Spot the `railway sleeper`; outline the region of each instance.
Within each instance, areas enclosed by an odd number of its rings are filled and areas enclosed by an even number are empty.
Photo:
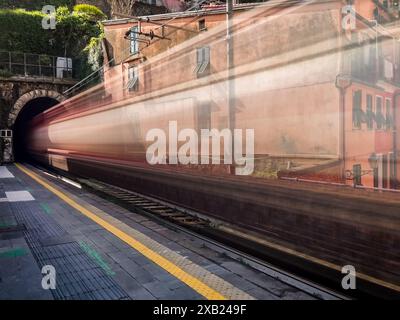
[[[174,213],[161,213],[159,214],[165,217],[173,218],[178,217],[183,217],[182,213],[176,212],[172,212]]]
[[[127,202],[129,202],[131,204],[139,206],[153,205],[153,203],[148,201],[134,200],[127,200]]]
[[[151,206],[144,206],[144,208],[149,209],[154,211],[157,210],[164,210],[165,212],[165,207],[163,206],[157,205],[153,205]]]
[[[159,214],[166,214],[175,212],[177,211],[171,208],[160,208],[158,209],[154,209],[153,211]]]
[[[193,217],[183,216],[175,216],[177,217],[173,217],[173,219],[179,221],[183,222],[188,221],[198,221],[192,218]]]
[[[140,198],[132,194],[128,193],[119,193],[115,194],[115,195],[121,198],[127,198],[127,197],[131,198],[135,198],[140,199]]]
[[[135,196],[128,193],[121,193],[111,192],[109,193],[117,197],[122,198],[129,197],[133,197]]]
[[[143,208],[151,210],[152,209],[162,208],[164,207],[157,206],[157,205],[153,203],[148,203],[150,204],[142,204],[144,205],[140,204],[139,206]]]
[[[129,195],[125,195],[127,196],[119,196],[118,199],[125,200],[137,201],[142,200],[138,197],[133,196]]]

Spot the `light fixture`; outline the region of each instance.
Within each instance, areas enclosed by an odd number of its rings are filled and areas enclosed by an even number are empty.
[[[372,169],[377,169],[378,165],[378,156],[374,153],[373,153],[369,156],[368,160],[369,164]]]

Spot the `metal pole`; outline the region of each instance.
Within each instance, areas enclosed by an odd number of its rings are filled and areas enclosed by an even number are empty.
[[[235,166],[233,156],[234,158],[234,142],[235,116],[235,104],[234,69],[233,71],[234,63],[234,59],[232,29],[233,5],[233,0],[227,0],[226,5],[226,18],[227,32],[226,36],[227,42],[227,85],[227,93],[228,115],[228,126],[232,134],[231,144],[232,160],[232,164],[230,168],[230,173],[234,175]]]

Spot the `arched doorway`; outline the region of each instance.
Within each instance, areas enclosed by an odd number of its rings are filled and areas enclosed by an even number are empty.
[[[26,144],[26,128],[27,124],[33,117],[57,104],[65,99],[62,95],[57,92],[49,90],[35,90],[20,97],[14,105],[9,115],[8,121],[8,125],[13,131],[13,156],[16,161],[22,161],[26,160],[25,148]]]

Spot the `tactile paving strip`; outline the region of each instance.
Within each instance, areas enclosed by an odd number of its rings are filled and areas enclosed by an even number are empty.
[[[99,217],[112,224],[117,224],[119,229],[138,241],[174,264],[176,268],[180,268],[189,275],[198,279],[230,300],[252,300],[255,298],[236,287],[223,279],[200,266],[194,263],[189,259],[168,248],[162,244],[154,240],[148,236],[133,228],[119,221],[105,212],[87,203],[87,207]],[[70,197],[77,198],[72,196]]]
[[[86,254],[77,242],[73,241],[68,241],[68,235],[58,223],[51,217],[43,213],[36,202],[28,203],[11,203],[17,222],[26,226],[25,237],[30,248],[41,269],[44,265],[51,265],[55,267],[56,273],[56,289],[51,291],[55,299],[65,300],[70,299],[99,300],[115,300],[130,299],[126,292],[120,288],[118,284],[99,266]],[[52,245],[44,245],[44,239],[52,239]]]

